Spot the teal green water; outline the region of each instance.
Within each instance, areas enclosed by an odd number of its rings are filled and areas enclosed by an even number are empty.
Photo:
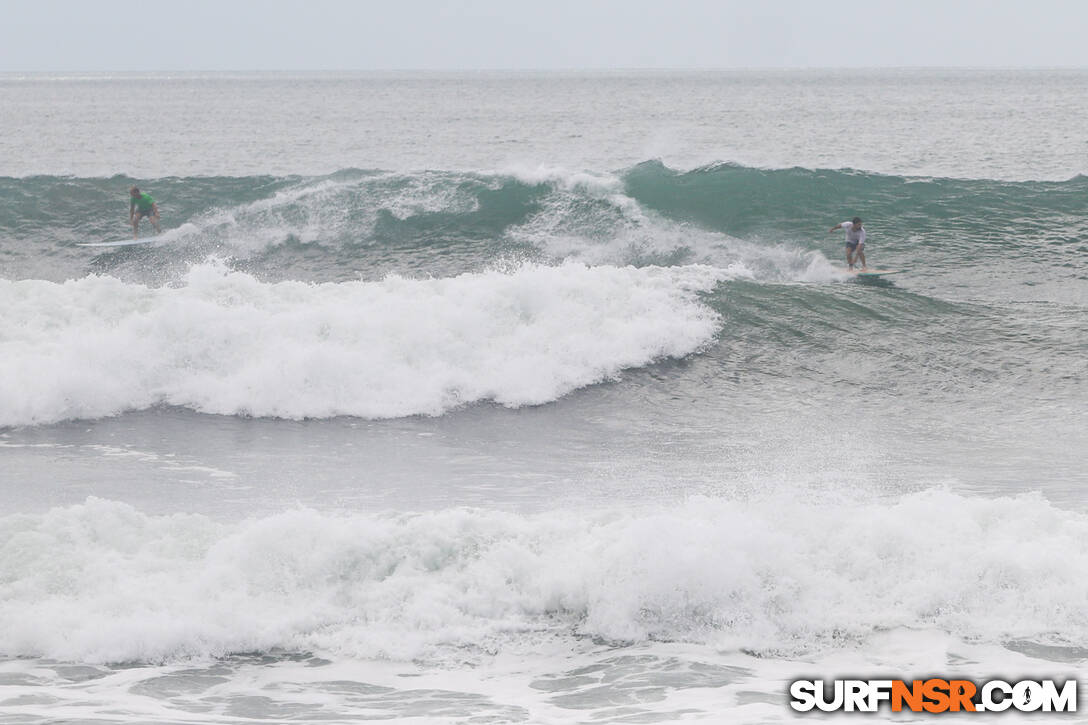
[[[424,247],[443,255],[456,251],[470,267],[504,251],[532,251],[548,241],[511,234],[530,222],[580,237],[588,245],[610,241],[635,223],[620,200],[675,224],[691,225],[692,236],[711,231],[765,245],[792,245],[799,249],[832,252],[826,222],[863,214],[873,248],[896,258],[910,256],[932,266],[974,266],[981,263],[1046,264],[1062,278],[1075,279],[1088,219],[1088,179],[1080,176],[1063,182],[1014,182],[887,176],[865,172],[797,169],[763,170],[724,164],[680,172],[653,160],[625,170],[600,172],[584,183],[573,175],[536,182],[515,176],[445,171],[406,173],[348,170],[321,177],[167,177],[162,179],[41,177],[0,179],[0,252],[8,259],[9,273],[19,274],[18,260],[44,254],[69,260],[75,273],[87,255],[67,248],[77,242],[118,238],[127,215],[125,189],[135,182],[156,190],[171,226],[196,224],[185,236],[187,243],[234,252],[241,235],[260,234],[263,249],[247,241],[249,252],[280,255],[277,262],[288,276],[294,260],[279,248],[293,244],[300,258],[308,247],[331,254],[325,270],[316,265],[309,271],[316,278],[333,278],[350,258],[364,264]],[[420,258],[402,262],[398,270],[412,273]]]

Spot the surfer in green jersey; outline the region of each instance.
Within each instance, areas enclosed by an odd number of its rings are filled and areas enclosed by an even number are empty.
[[[138,238],[138,226],[141,218],[147,215],[156,233],[162,233],[159,225],[159,212],[155,201],[148,193],[141,193],[137,187],[133,186],[130,190],[130,222],[133,229],[134,239]]]

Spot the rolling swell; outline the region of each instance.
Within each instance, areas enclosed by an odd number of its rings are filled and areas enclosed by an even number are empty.
[[[77,242],[124,238],[127,218],[126,187],[138,182],[160,200],[166,228],[185,227],[171,253],[217,251],[257,261],[268,255],[267,273],[283,268],[285,278],[309,273],[328,280],[335,269],[371,264],[378,270],[428,274],[471,271],[496,256],[512,254],[547,259],[574,255],[590,261],[643,264],[724,263],[717,234],[762,245],[787,244],[808,251],[837,248],[826,234],[826,226],[856,213],[866,218],[873,243],[894,254],[916,254],[921,244],[927,257],[967,263],[1030,252],[1036,246],[1083,253],[1088,232],[1088,177],[1061,182],[1014,182],[896,177],[848,171],[794,169],[762,170],[725,164],[678,172],[652,160],[618,173],[572,173],[559,170],[500,173],[429,171],[406,173],[348,170],[321,177],[173,177],[139,182],[128,177],[98,178],[38,177],[0,179],[0,253],[17,276],[21,256],[40,250],[85,265],[87,253],[66,249]],[[314,255],[329,257],[325,266],[303,259]]]
[[[1017,182],[888,176],[854,171],[794,169],[764,170],[724,164],[680,172],[653,160],[636,166],[624,175],[626,192],[642,206],[679,221],[689,222],[742,238],[754,236],[791,240],[820,239],[830,224],[859,214],[880,245],[897,245],[903,240],[924,241],[970,255],[966,262],[993,254],[1005,255],[1039,242],[1074,245],[1084,252],[1084,239],[1088,234],[1088,177],[1079,176],[1064,182]]]
[[[978,302],[954,302],[893,287],[856,292],[850,285],[769,285],[738,279],[714,299],[713,306],[721,318],[723,343],[715,353],[728,365],[746,371],[748,380],[763,378],[791,381],[794,386],[807,386],[804,396],[812,399],[840,385],[887,395],[886,405],[901,405],[900,395],[909,392],[909,401],[966,402],[982,411],[1018,398],[1029,407],[1044,401],[1078,400],[1083,394],[1082,381],[1084,324],[1066,319],[1048,320],[1038,312],[1009,311]],[[1040,369],[1040,360],[1045,360],[1045,374]]]

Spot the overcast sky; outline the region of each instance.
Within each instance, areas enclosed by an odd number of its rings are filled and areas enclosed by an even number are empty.
[[[205,70],[528,69],[856,67],[922,66],[1023,67],[1088,67],[1088,0],[470,0],[445,2],[422,0],[134,0],[0,0],[0,71]]]

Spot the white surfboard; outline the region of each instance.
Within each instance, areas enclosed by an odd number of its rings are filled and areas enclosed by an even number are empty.
[[[162,241],[162,234],[157,234],[153,236],[147,236],[136,239],[123,239],[119,242],[79,242],[74,246],[81,247],[127,247],[136,244],[149,244]]]
[[[99,242],[89,242],[77,243],[76,246],[101,248],[122,247],[136,245],[145,245],[157,243],[173,243],[199,233],[201,229],[192,223],[186,222],[176,228],[166,229],[153,235],[136,239],[127,239],[115,241]]]
[[[846,270],[848,274],[854,275],[859,278],[874,278],[899,273],[903,270],[868,269],[855,269],[853,270]]]
[[[136,239],[130,239],[118,241],[81,243],[77,243],[76,246],[87,247],[117,247],[147,244],[163,240],[164,234],[154,235],[154,236]]]

